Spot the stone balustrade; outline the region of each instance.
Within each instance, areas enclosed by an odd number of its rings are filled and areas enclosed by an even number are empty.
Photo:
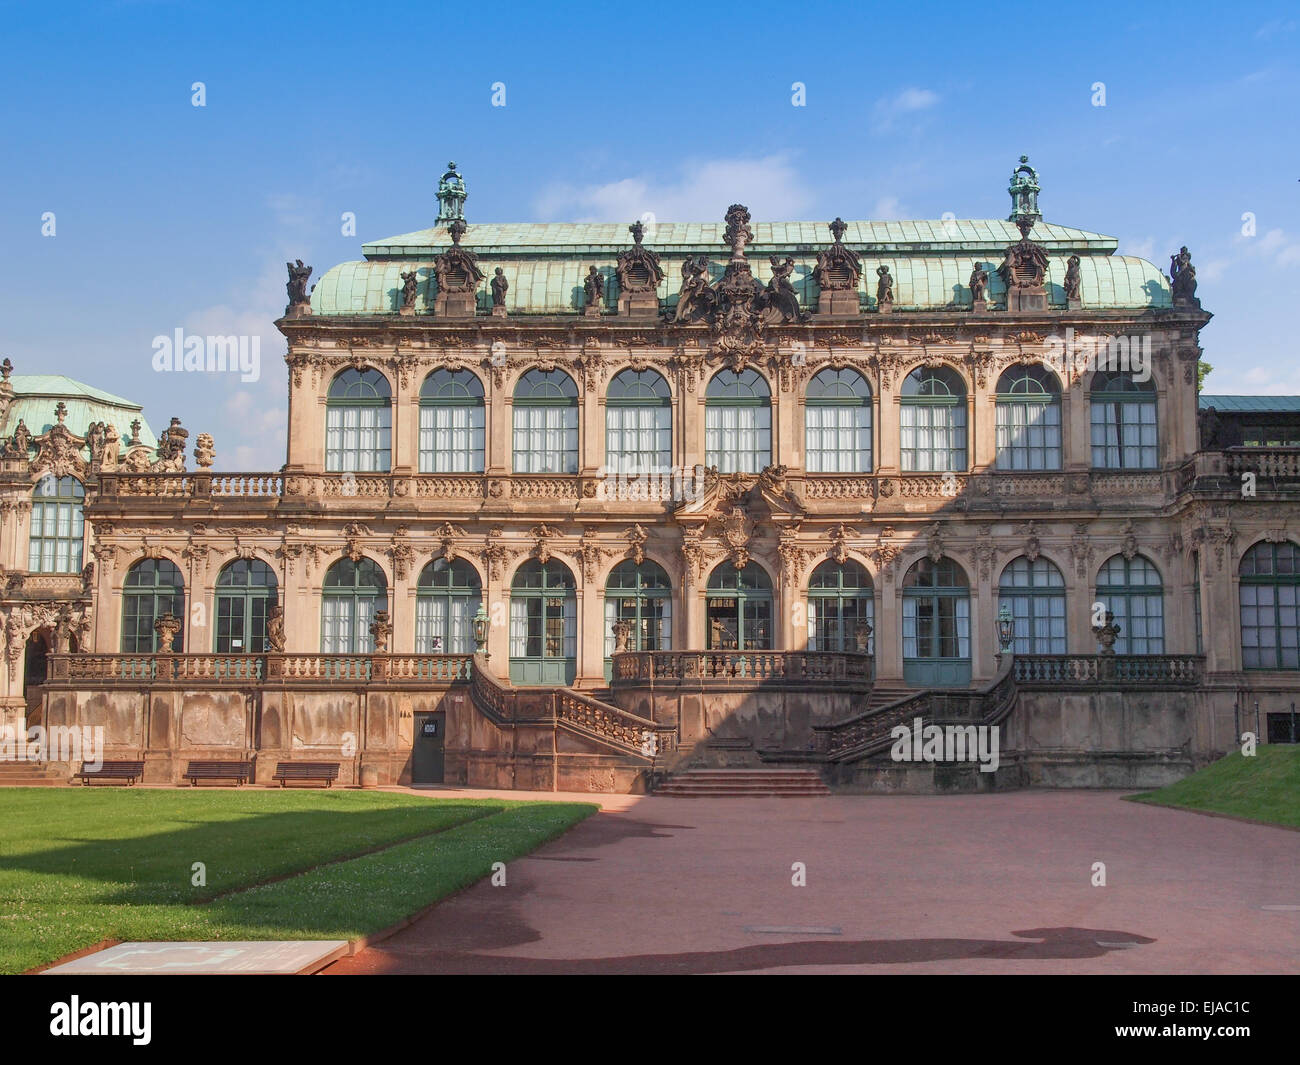
[[[286,653],[276,654],[97,654],[77,653],[50,655],[47,683],[67,687],[166,685],[202,687],[207,685],[248,687],[262,685],[320,687],[377,683],[442,687],[469,681],[473,672],[470,654],[418,655],[342,655]]]
[[[616,686],[672,686],[706,684],[716,687],[740,687],[771,686],[869,688],[873,680],[874,658],[868,654],[797,651],[639,651],[614,654],[612,683]]]
[[[1064,685],[1180,687],[1195,687],[1201,680],[1205,660],[1203,655],[1092,655],[1015,655],[1014,666],[1016,681],[1021,687],[1056,687]]]

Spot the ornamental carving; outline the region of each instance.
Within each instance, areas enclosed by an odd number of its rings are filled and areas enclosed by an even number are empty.
[[[633,247],[620,253],[615,266],[620,292],[631,294],[654,293],[665,276],[658,256],[643,246],[644,226],[638,220],[629,227],[634,243]]]
[[[38,454],[32,459],[29,469],[31,475],[36,478],[46,474],[56,477],[71,476],[84,479],[89,465],[79,454],[87,439],[75,435],[63,424],[68,410],[62,400],[55,405],[56,423],[45,433],[33,438]],[[14,440],[16,449],[19,441],[17,431]],[[25,445],[20,455],[24,458],[27,449]],[[25,432],[25,426],[20,422],[19,428]]]
[[[749,546],[753,530],[752,524],[748,519],[742,506],[735,505],[722,521],[722,539],[735,569],[743,569],[749,562]]]
[[[840,522],[830,533],[830,546],[828,550],[829,555],[838,565],[844,565],[848,559],[848,538],[857,534]]]
[[[580,372],[584,379],[587,391],[595,392],[604,380],[606,373],[606,368],[599,341],[591,337],[586,339],[581,353],[573,361],[574,368]]]
[[[368,528],[361,523],[353,522],[346,525],[344,529],[345,541],[342,553],[354,563],[359,563],[364,556],[364,550],[362,544],[362,539],[370,534]]]
[[[882,533],[878,535],[876,544],[868,553],[886,582],[893,583],[895,562],[901,553],[901,548],[887,542],[886,536],[893,536],[893,528],[887,528]]]
[[[812,276],[822,291],[838,291],[856,289],[862,273],[862,265],[858,256],[841,242],[847,226],[839,216],[829,226],[834,242],[819,254]]]
[[[1032,563],[1038,559],[1040,551],[1040,542],[1035,521],[1030,521],[1022,526],[1021,533],[1026,537],[1024,551],[1026,558]]]
[[[465,531],[449,522],[444,522],[434,533],[438,543],[438,548],[435,552],[435,558],[440,553],[446,563],[451,564],[458,556],[458,543],[465,538]]]
[[[1122,530],[1121,553],[1125,559],[1131,561],[1139,553],[1139,545],[1132,520],[1127,520]]]
[[[781,567],[782,582],[788,586],[797,586],[800,577],[809,552],[800,546],[798,539],[798,525],[782,530],[780,535],[777,549]]]
[[[303,555],[303,545],[294,543],[284,543],[276,549],[275,556],[284,563],[286,576],[293,576],[295,572],[296,561]]]
[[[477,257],[460,246],[460,241],[468,228],[464,222],[458,218],[447,228],[454,245],[434,259],[433,264],[438,294],[455,293],[462,294],[475,292],[486,275],[477,266]]]
[[[1089,564],[1094,553],[1086,523],[1075,524],[1070,543],[1070,554],[1075,564],[1076,574],[1080,580],[1087,580]]]
[[[392,562],[395,580],[406,580],[411,564],[415,558],[415,552],[407,540],[408,526],[400,523],[396,528],[391,538],[388,553]]]
[[[705,562],[705,551],[700,535],[696,532],[684,532],[680,548],[685,568],[685,575],[689,583],[695,583],[702,575]]]
[[[940,523],[934,522],[927,531],[927,555],[932,562],[937,563],[945,556],[945,548]]]
[[[529,534],[535,541],[533,552],[534,557],[544,565],[552,558],[551,541],[558,539],[561,534],[555,527],[543,522],[533,527]]]
[[[990,581],[992,570],[998,558],[999,551],[988,529],[984,529],[974,545],[974,556],[978,565],[979,579],[984,582]]]
[[[706,361],[703,352],[695,348],[681,348],[670,357],[670,362],[678,376],[679,388],[684,388],[686,392],[691,394],[695,393],[697,383],[703,378],[706,368]]]
[[[600,547],[597,531],[585,527],[579,541],[579,555],[581,559],[585,581],[590,584],[595,581],[601,561],[608,552]]]
[[[512,555],[501,541],[502,533],[501,527],[497,526],[491,528],[485,536],[483,549],[480,554],[491,581],[497,581],[501,579],[504,565]]]
[[[641,565],[645,559],[644,550],[647,539],[647,533],[643,526],[638,523],[624,535],[629,543],[629,554],[636,565]]]

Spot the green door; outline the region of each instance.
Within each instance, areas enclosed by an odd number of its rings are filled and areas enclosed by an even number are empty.
[[[752,561],[739,571],[730,561],[724,561],[714,569],[709,579],[706,604],[707,614],[707,649],[724,651],[770,650],[772,646],[772,586],[765,570]]]
[[[969,589],[964,570],[950,559],[943,557],[937,562],[924,557],[909,570],[903,587],[903,659],[905,683],[912,687],[967,686],[971,679]]]
[[[552,559],[544,564],[537,560],[530,560],[518,570],[512,583],[510,614],[510,680],[516,685],[566,685],[572,683],[576,674],[576,593],[573,575],[563,563]]]
[[[605,679],[612,680],[612,656],[616,647],[615,625],[621,621],[629,626],[627,649],[631,651],[656,651],[672,649],[672,617],[671,582],[662,567],[648,560],[638,564],[630,558],[614,568],[607,582],[605,600]]]

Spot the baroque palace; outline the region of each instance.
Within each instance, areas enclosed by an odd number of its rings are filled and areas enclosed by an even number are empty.
[[[1164,272],[1097,233],[1042,221],[1037,174],[1023,157],[1012,176],[1009,220],[797,223],[758,221],[734,204],[719,223],[469,224],[456,165],[442,177],[434,226],[371,243],[308,287],[312,267],[289,263],[287,464],[277,473],[215,472],[213,437],[202,433],[186,470],[187,431],[174,420],[156,441],[128,402],[101,394],[72,413],[6,381],[1,495],[9,721],[103,727],[107,756],[144,759],[146,780],[179,780],[187,758],[253,759],[261,781],[277,759],[335,759],[346,782],[436,782],[567,790],[641,790],[687,766],[804,766],[834,787],[857,790],[1161,784],[1226,751],[1245,729],[1285,742],[1300,669],[1300,528],[1291,529],[1300,474],[1293,401],[1198,397],[1199,332],[1208,322],[1185,247]],[[890,758],[891,729],[917,720],[1000,729],[1001,767],[902,764]]]

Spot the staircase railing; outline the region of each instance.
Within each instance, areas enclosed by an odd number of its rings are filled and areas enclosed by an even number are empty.
[[[1016,655],[1014,661],[1015,676],[1018,684],[1027,687],[1051,687],[1063,684],[1109,686],[1169,686],[1192,687],[1200,683],[1204,668],[1204,655],[1092,655]]]
[[[633,651],[616,653],[612,660],[612,686],[617,687],[645,685],[650,687],[707,684],[718,687],[785,686],[805,688],[820,686],[861,688],[871,686],[874,670],[874,656],[862,653],[803,651]]]

